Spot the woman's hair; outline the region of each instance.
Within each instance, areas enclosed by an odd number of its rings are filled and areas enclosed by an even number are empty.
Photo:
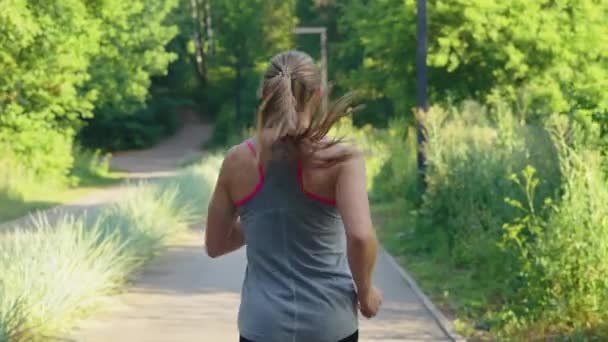
[[[321,158],[317,152],[333,146],[341,141],[337,139],[329,139],[327,135],[332,126],[341,118],[353,112],[352,104],[353,94],[348,94],[338,99],[325,110],[320,110],[323,94],[328,89],[321,89],[321,80],[320,73],[313,60],[310,56],[303,52],[291,50],[277,55],[271,59],[270,64],[263,77],[259,92],[262,101],[257,114],[257,126],[256,139],[262,153],[269,153],[277,142],[281,142],[283,146],[287,146],[290,155],[304,162],[324,166],[331,165],[349,158],[351,153],[343,152]],[[266,159],[260,155],[260,159]]]

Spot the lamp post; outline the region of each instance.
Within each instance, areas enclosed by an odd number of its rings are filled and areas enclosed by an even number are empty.
[[[323,96],[322,102],[322,106],[323,112],[327,110],[328,103],[327,90],[328,79],[327,64],[327,31],[325,27],[298,27],[294,29],[294,34],[318,34],[320,37],[321,65],[321,77]]]
[[[420,183],[424,188],[425,156],[421,148],[426,140],[420,120],[420,116],[427,114],[429,105],[427,95],[428,80],[427,61],[427,13],[426,0],[417,0],[417,33],[416,74],[416,105],[418,156],[418,170],[420,179]]]

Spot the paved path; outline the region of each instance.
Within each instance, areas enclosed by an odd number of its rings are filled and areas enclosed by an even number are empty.
[[[105,311],[82,323],[72,336],[72,341],[93,342],[160,342],[175,341],[192,342],[199,341],[236,342],[238,338],[236,323],[241,284],[245,267],[244,249],[214,260],[206,256],[202,245],[203,235],[201,227],[195,227],[187,241],[172,246],[166,253],[146,268],[127,292],[114,298]],[[385,301],[381,314],[373,320],[361,320],[361,341],[395,342],[400,341],[450,341],[421,301],[393,267],[384,253],[380,258],[375,278],[385,295]]]
[[[148,265],[135,279],[133,283],[123,294],[110,298],[102,310],[79,324],[65,341],[92,342],[229,342],[238,340],[236,321],[241,284],[246,264],[244,250],[213,260],[206,256],[203,246],[202,224],[192,229],[182,242],[171,245],[166,253]],[[376,284],[384,291],[385,299],[381,313],[373,320],[361,320],[361,341],[401,342],[406,341],[451,341],[446,332],[414,286],[409,285],[386,253],[382,254],[379,260],[375,276]],[[203,138],[209,134],[209,127],[191,121],[174,137],[148,151],[120,153],[112,161],[113,166],[133,173],[133,177],[140,178],[161,177],[171,174],[177,162],[185,155],[198,149]],[[106,203],[120,196],[124,186],[119,186],[97,193],[69,206],[61,207],[53,212],[71,211],[77,212]]]

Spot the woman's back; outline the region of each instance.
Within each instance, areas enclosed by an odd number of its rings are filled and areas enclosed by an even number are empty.
[[[379,311],[382,295],[372,284],[372,275],[377,253],[377,241],[371,222],[363,157],[351,148],[327,137],[327,133],[339,118],[352,112],[352,96],[346,95],[336,101],[326,110],[318,110],[322,93],[320,74],[311,57],[298,51],[289,51],[273,57],[263,77],[259,94],[261,103],[258,109],[256,134],[257,152],[253,139],[232,149],[225,158],[208,210],[205,244],[209,256],[218,257],[247,245],[248,264],[243,289],[239,320],[241,341],[268,342],[312,341],[317,342],[357,341],[357,304],[363,316],[371,318]]]
[[[344,227],[332,194],[327,196],[335,186],[332,174],[336,172],[330,168],[312,172],[302,169],[295,160],[275,158],[263,168],[255,162],[255,149],[252,142],[248,141],[247,146],[250,151],[250,162],[243,155],[242,176],[235,178],[236,192],[243,192],[237,188],[245,183],[250,192],[238,194],[240,199],[237,204],[246,241],[248,264],[243,289],[239,320],[239,328],[243,336],[255,341],[321,341],[335,342],[350,335],[357,330],[356,295],[347,259]],[[324,189],[325,197],[307,189],[311,188]],[[257,176],[257,181],[253,184],[251,175]]]

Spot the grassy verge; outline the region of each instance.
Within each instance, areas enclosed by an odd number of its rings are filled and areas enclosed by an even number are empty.
[[[450,265],[443,262],[441,258],[433,258],[426,254],[418,253],[409,247],[408,239],[414,239],[414,227],[416,227],[416,216],[412,207],[407,202],[397,201],[390,203],[377,203],[372,206],[373,216],[378,228],[378,235],[383,245],[396,259],[401,265],[411,273],[422,290],[444,314],[453,321],[456,332],[467,337],[469,341],[494,341],[494,337],[489,334],[480,326],[476,329],[474,321],[468,317],[475,317],[481,310],[486,309],[488,304],[484,298],[485,291],[480,290],[481,284],[474,281],[471,273],[466,270],[456,270]]]
[[[118,183],[126,178],[126,173],[110,171],[108,163],[109,156],[102,156],[98,153],[77,151],[74,166],[67,180],[59,182],[52,179],[41,179],[31,175],[25,170],[8,162],[0,162],[3,168],[0,172],[0,222],[4,222],[21,217],[30,212],[41,210],[71,202],[87,194]]]
[[[189,167],[173,178],[153,183],[143,183],[133,187],[120,201],[86,217],[74,218],[66,216],[52,224],[40,217],[37,229],[18,231],[0,236],[0,342],[43,341],[61,335],[71,327],[77,319],[94,309],[102,298],[119,290],[127,281],[130,274],[152,258],[172,239],[178,236],[190,223],[200,219],[209,197],[219,166],[219,158],[208,158],[202,163]]]
[[[608,341],[608,326],[607,237],[608,227],[608,191],[605,171],[606,157],[598,148],[596,130],[583,131],[579,123],[563,116],[553,116],[542,125],[517,122],[512,115],[498,110],[486,111],[469,104],[458,111],[435,110],[424,124],[428,139],[424,149],[427,159],[424,193],[415,197],[410,176],[415,174],[406,153],[394,149],[375,183],[375,199],[385,204],[375,206],[375,214],[382,218],[380,235],[385,245],[415,277],[424,291],[451,317],[456,317],[455,326],[459,333],[474,341]]]

